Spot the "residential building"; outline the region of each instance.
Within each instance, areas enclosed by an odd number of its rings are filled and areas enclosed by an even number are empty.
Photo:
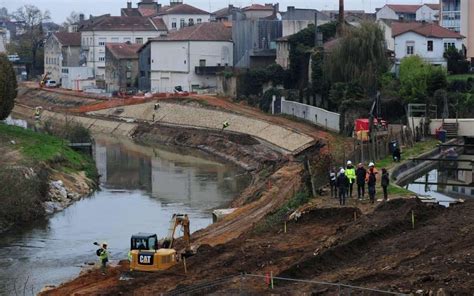
[[[61,88],[67,89],[81,91],[91,88],[95,88],[96,86],[94,74],[92,68],[86,67],[82,67],[63,67],[61,75]]]
[[[447,66],[447,63],[443,55],[446,49],[453,47],[461,51],[463,44],[463,36],[458,33],[442,27],[435,23],[411,22],[394,22],[392,25],[392,33],[394,40],[395,54],[396,64],[399,65],[400,61],[405,57],[413,55],[418,55],[426,61],[435,65]]]
[[[44,64],[45,72],[49,74],[50,79],[54,80],[61,84],[62,70],[66,67],[74,67],[79,66],[80,53],[81,47],[81,34],[79,33],[58,32],[52,34],[48,37],[44,46]]]
[[[241,15],[243,15],[243,13],[242,9],[235,7],[231,4],[229,4],[228,7],[223,8],[212,13],[211,18],[212,21],[221,22],[229,22],[233,21],[237,17]]]
[[[83,53],[86,59],[86,66],[94,68],[94,73],[97,79],[104,79],[105,71],[105,49],[106,43],[124,43],[128,42],[136,44],[145,44],[147,40],[167,34],[167,27],[161,18],[157,17],[153,18],[143,17],[130,17],[108,16],[94,21],[88,22],[81,27],[82,45]]]
[[[233,52],[232,31],[230,27],[222,23],[214,23],[199,24],[173,32],[167,36],[149,40],[143,48],[139,51],[140,69],[139,89],[155,92],[173,92],[176,87],[180,87],[184,91],[198,91],[204,89],[214,89],[218,86],[216,74],[227,67],[231,67],[233,62]]]
[[[421,5],[405,5],[387,4],[381,8],[376,11],[376,20],[385,19],[397,20],[410,21],[416,21],[416,12]]]
[[[138,76],[139,72],[138,65],[138,51],[142,46],[141,44],[121,43],[107,43],[105,57],[106,57],[105,72],[105,78],[106,88],[108,92],[121,91],[125,91],[131,88],[138,88]]]
[[[424,4],[420,6],[416,12],[416,21],[417,21],[438,22],[440,18],[440,4],[431,4],[427,3],[429,4]]]
[[[232,21],[232,39],[234,42],[234,66],[240,68],[249,68],[264,67],[275,62],[276,56],[276,40],[282,36],[282,21],[270,19],[244,19],[240,20]]]
[[[279,5],[277,4],[274,5],[270,3],[269,5],[268,3],[264,5],[258,4],[253,4],[250,6],[243,8],[244,13],[247,19],[261,19],[271,17],[276,15],[279,11]]]
[[[454,31],[459,32],[466,37],[464,40],[464,44],[466,48],[466,54],[467,58],[471,60],[471,63],[474,63],[474,2],[467,0],[441,0],[441,25],[444,27]]]
[[[177,30],[181,29],[185,27],[203,23],[210,22],[211,17],[210,13],[190,5],[186,4],[182,4],[182,2],[176,2],[168,7],[163,7],[157,15],[162,18],[165,24],[170,31]]]
[[[317,16],[318,26],[329,22],[330,18],[326,15],[314,9],[304,9],[296,8],[293,6],[288,6],[287,11],[282,13],[282,35],[287,36],[292,35],[306,28],[311,24],[314,24]]]

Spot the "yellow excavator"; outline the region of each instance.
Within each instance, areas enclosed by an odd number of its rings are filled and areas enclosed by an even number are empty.
[[[170,224],[169,232],[167,237],[161,241],[158,241],[157,234],[141,233],[136,234],[131,237],[131,245],[129,257],[130,261],[130,271],[146,271],[151,272],[165,270],[177,264],[181,257],[187,257],[193,255],[190,245],[190,222],[187,214],[173,214]],[[178,226],[182,227],[184,234],[184,238],[185,248],[184,253],[178,255],[176,250],[173,248],[175,232]]]

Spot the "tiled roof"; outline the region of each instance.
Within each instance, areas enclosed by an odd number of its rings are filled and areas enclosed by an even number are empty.
[[[158,41],[232,41],[232,28],[221,23],[210,23],[206,22],[192,26],[186,27],[179,30],[171,33],[167,36],[153,39],[153,40]]]
[[[121,11],[122,16],[141,16],[141,14],[138,8],[122,8]]]
[[[118,43],[108,43],[107,42],[106,47],[112,54],[115,58],[120,59],[138,59],[138,50],[143,46],[140,44]]]
[[[165,23],[161,17],[155,17],[151,19],[159,31],[168,31],[168,29]]]
[[[432,3],[426,3],[428,4],[424,4],[434,10],[440,10],[440,4]]]
[[[95,22],[90,22],[83,27],[81,31],[158,31],[155,27],[150,18],[133,16],[134,17],[120,16],[110,16],[99,20]]]
[[[140,14],[143,16],[153,16],[157,14],[157,9],[151,8],[139,7],[138,9]]]
[[[81,46],[81,33],[75,33],[77,32],[72,33],[64,32],[58,32],[54,33],[54,35],[63,46]]]
[[[464,38],[462,35],[456,32],[449,30],[434,23],[414,22],[393,22],[392,25],[392,36],[394,37],[398,36],[407,32],[413,32],[426,37],[439,38],[447,38],[460,39]]]
[[[244,11],[257,10],[264,11],[268,10],[269,11],[273,11],[274,8],[273,7],[269,5],[253,4],[252,5],[244,8]]]
[[[162,8],[159,13],[159,15],[174,14],[209,14],[209,12],[208,12],[187,4],[178,4],[180,5],[175,5],[167,7],[162,7]]]
[[[402,5],[390,4],[385,5],[390,8],[397,13],[416,13],[416,11],[422,6],[420,5]]]

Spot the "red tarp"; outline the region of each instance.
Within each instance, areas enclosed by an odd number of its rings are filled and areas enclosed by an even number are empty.
[[[363,118],[365,119],[356,119],[355,122],[355,127],[354,127],[356,132],[361,131],[368,131],[369,129],[369,119]],[[383,120],[380,120],[380,125],[384,128],[388,127],[387,126],[387,122]],[[379,120],[374,118],[374,124],[375,126],[379,125]]]

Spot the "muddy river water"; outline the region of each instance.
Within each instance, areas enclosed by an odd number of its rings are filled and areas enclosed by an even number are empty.
[[[56,285],[78,275],[85,263],[96,261],[94,241],[107,241],[110,247],[112,260],[125,259],[129,246],[132,233],[143,232],[157,233],[159,237],[164,237],[168,229],[169,221],[173,213],[188,213],[190,217],[192,231],[203,228],[212,223],[212,209],[226,206],[240,191],[248,185],[249,178],[236,167],[226,165],[194,152],[147,147],[135,144],[125,139],[117,139],[101,136],[95,139],[95,158],[101,178],[101,190],[71,206],[62,212],[55,214],[46,221],[39,221],[28,229],[16,229],[0,236],[0,295],[30,295],[36,293],[45,285]]]

